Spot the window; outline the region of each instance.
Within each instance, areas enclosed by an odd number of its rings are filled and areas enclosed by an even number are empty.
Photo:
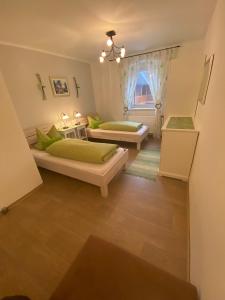
[[[147,71],[140,71],[138,75],[138,77],[135,89],[134,95],[134,99],[133,103],[132,108],[154,108],[154,103],[150,88],[150,87],[147,81],[148,79],[148,75]]]

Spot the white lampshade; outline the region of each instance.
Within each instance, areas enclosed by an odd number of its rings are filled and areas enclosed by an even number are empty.
[[[120,57],[117,57],[116,60],[117,63],[120,63]]]
[[[103,50],[101,54],[102,57],[106,57],[106,52]]]
[[[111,38],[109,38],[106,43],[108,44],[106,45],[110,47],[111,45],[112,47],[113,42]]]
[[[122,58],[125,56],[125,48],[123,47],[122,46],[120,54]]]
[[[70,118],[68,114],[62,112],[60,116],[61,119],[64,124],[64,127],[61,128],[65,129],[70,127],[67,125],[68,118],[69,119]]]
[[[69,117],[66,113],[62,113],[61,116],[62,120],[66,120],[70,118]]]
[[[76,118],[80,118],[81,117],[81,113],[77,112],[76,111],[75,116]]]
[[[100,56],[99,59],[100,63],[103,63],[104,61],[104,57]]]

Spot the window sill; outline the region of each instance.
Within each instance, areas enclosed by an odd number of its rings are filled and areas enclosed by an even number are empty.
[[[155,111],[155,108],[137,108],[133,107],[135,108],[131,108],[127,111],[129,112],[130,111]]]

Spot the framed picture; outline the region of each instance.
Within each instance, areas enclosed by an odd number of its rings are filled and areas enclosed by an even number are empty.
[[[203,75],[202,80],[198,97],[198,101],[202,104],[205,104],[207,93],[209,85],[210,79],[211,76],[214,59],[214,53],[212,56],[206,57],[204,65]]]
[[[69,96],[70,94],[69,87],[68,83],[67,78],[63,77],[50,77],[50,82],[52,87],[53,95],[56,96]]]

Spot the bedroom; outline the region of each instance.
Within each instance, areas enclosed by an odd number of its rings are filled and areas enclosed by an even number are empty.
[[[49,1],[11,1],[1,1],[0,24],[1,116],[0,120],[2,128],[0,206],[0,255],[2,275],[0,281],[0,298],[21,294],[33,299],[49,299],[71,266],[90,235],[95,235],[123,249],[157,267],[195,285],[202,299],[223,299],[225,294],[222,282],[224,259],[224,243],[221,238],[223,233],[224,193],[224,142],[222,138],[224,125],[224,85],[222,80],[224,67],[224,1],[203,0],[193,1],[142,1],[142,7],[138,1],[101,1]],[[37,168],[25,137],[27,131],[34,133],[36,127],[49,125],[44,129],[45,134],[53,124],[68,127],[74,126],[76,135],[79,126],[88,115],[97,116],[106,121],[128,120],[142,123],[149,128],[148,137],[144,136],[142,143],[129,133],[106,136],[107,140],[89,139],[93,142],[102,142],[119,145],[120,149],[108,162],[91,169],[90,165],[85,169],[82,163],[67,164],[63,171],[56,166]],[[98,62],[103,49],[107,49],[105,32],[115,30],[117,35],[112,37],[116,46],[124,46],[126,50],[125,56],[151,57],[172,48],[177,50],[167,62],[169,66],[166,74],[165,95],[161,96],[160,119],[154,106],[130,107],[123,93],[124,82],[121,78],[121,68],[133,58],[121,58],[120,63],[108,61]],[[145,151],[159,154],[161,129],[169,116],[192,117],[198,133],[198,142],[191,156],[192,168],[187,182],[153,174],[153,178],[147,178],[142,174],[127,174],[130,166],[137,161],[138,155]],[[206,56],[215,55],[205,103],[199,103],[198,98]],[[186,147],[186,137],[183,142],[173,143],[177,149],[172,148],[173,161],[167,157],[166,161],[175,166],[185,151],[177,150],[182,145]],[[54,94],[54,79],[59,91],[66,94],[59,97]],[[161,143],[161,160],[169,147]],[[150,91],[156,103],[156,99],[150,85]]]

